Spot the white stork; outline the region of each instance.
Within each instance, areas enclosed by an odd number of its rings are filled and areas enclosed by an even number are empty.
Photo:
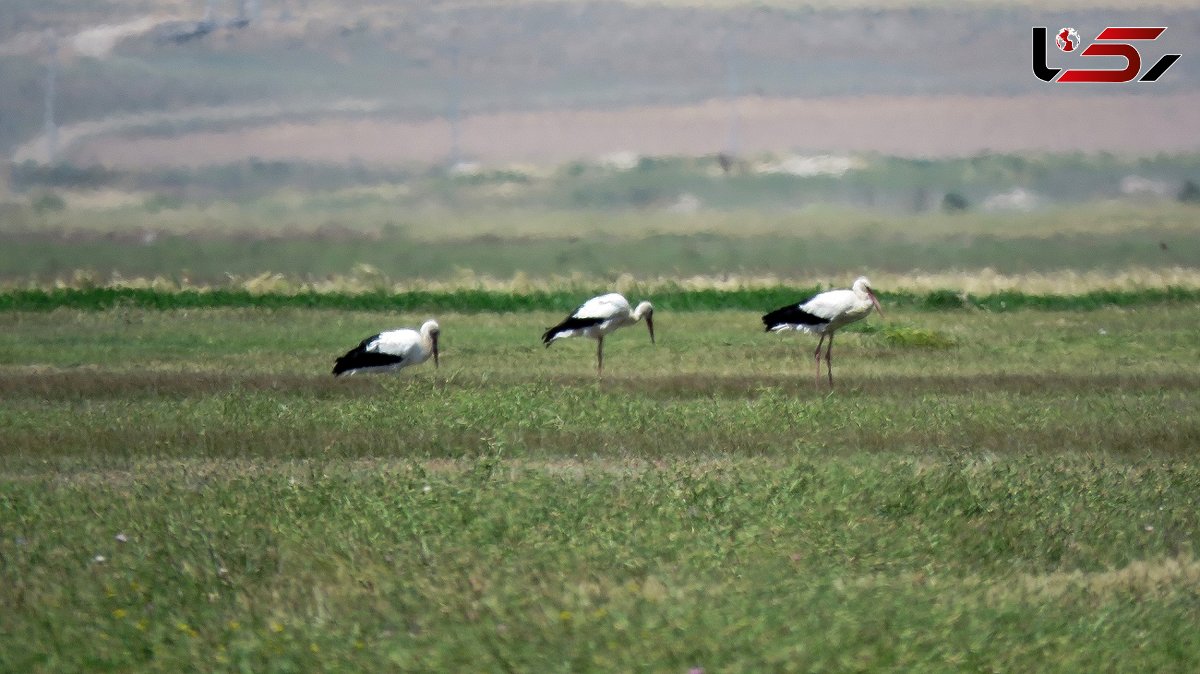
[[[401,329],[386,331],[365,339],[356,347],[337,359],[332,372],[336,376],[361,372],[384,372],[398,370],[427,361],[431,354],[437,368],[438,364],[438,341],[440,330],[438,323],[432,319],[425,322],[418,331],[410,329]]]
[[[547,348],[558,338],[581,336],[597,339],[597,373],[602,375],[603,359],[603,341],[605,336],[619,328],[636,323],[645,318],[652,343],[654,343],[653,308],[649,301],[641,301],[634,310],[624,296],[617,293],[610,293],[590,299],[579,307],[566,319],[543,334],[542,339]]]
[[[762,319],[768,332],[779,332],[791,330],[820,334],[821,338],[814,353],[816,364],[816,385],[820,387],[820,356],[822,343],[828,337],[828,346],[825,353],[830,388],[833,384],[831,358],[831,352],[834,332],[841,327],[864,318],[875,308],[882,318],[883,313],[866,277],[858,277],[850,289],[839,289],[820,293],[800,303],[783,307],[764,315]]]

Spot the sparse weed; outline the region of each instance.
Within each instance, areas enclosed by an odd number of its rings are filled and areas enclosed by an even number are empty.
[[[881,327],[871,324],[871,328],[865,328],[864,332],[876,335],[887,345],[900,348],[912,348],[945,349],[955,346],[956,342],[951,338],[937,331],[908,325],[902,325],[894,323],[887,323]]]

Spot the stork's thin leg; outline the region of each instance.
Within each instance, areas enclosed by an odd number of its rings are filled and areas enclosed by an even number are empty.
[[[597,372],[598,376],[602,376],[603,360],[603,336],[600,336],[597,341]]]
[[[826,335],[822,333],[818,344],[814,353],[815,367],[816,365],[815,383],[818,388],[820,383],[820,367],[821,347],[824,342]]]
[[[827,365],[828,376],[830,389],[833,385],[831,358],[831,354],[833,338],[833,334],[831,331],[826,350],[825,358]]]

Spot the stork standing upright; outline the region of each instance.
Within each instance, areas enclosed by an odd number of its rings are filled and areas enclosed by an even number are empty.
[[[617,293],[610,293],[590,299],[579,307],[566,319],[543,334],[542,339],[547,348],[556,340],[562,338],[580,336],[589,337],[597,340],[597,375],[602,374],[603,364],[603,342],[605,336],[619,328],[637,323],[644,318],[647,325],[652,343],[654,343],[653,308],[649,301],[641,301],[634,310],[624,296]]]
[[[356,347],[337,359],[332,372],[336,376],[361,372],[384,372],[398,370],[427,361],[431,355],[438,367],[438,342],[440,327],[434,319],[425,322],[418,331],[410,329],[400,329],[382,332],[364,340]]]
[[[874,307],[883,316],[882,309],[871,288],[869,280],[865,277],[858,277],[850,289],[839,289],[820,293],[802,302],[777,309],[763,316],[762,320],[768,332],[781,332],[791,330],[819,334],[821,338],[814,353],[816,368],[816,385],[820,387],[820,358],[822,344],[828,336],[828,344],[825,354],[830,388],[833,384],[831,358],[831,352],[834,333],[837,329],[866,317]]]

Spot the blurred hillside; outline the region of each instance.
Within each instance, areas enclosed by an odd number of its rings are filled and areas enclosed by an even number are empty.
[[[1200,121],[1190,112],[1200,100],[1200,70],[1189,66],[1189,51],[1200,36],[1200,8],[1183,2],[1138,9],[1091,9],[1064,1],[1053,8],[897,2],[822,4],[543,2],[332,3],[315,0],[220,2],[153,0],[7,0],[0,26],[0,152],[17,162],[59,160],[131,167],[223,163],[250,158],[405,165],[465,159],[552,162],[616,152],[692,155],[772,151],[877,152],[907,156],[969,155],[985,151],[1186,152],[1200,150]],[[1111,87],[1046,85],[1030,72],[1030,26],[1062,24],[1092,36],[1106,25],[1167,25],[1167,34],[1145,50],[1148,60],[1168,51],[1185,56],[1158,84]],[[43,137],[50,38],[58,45],[54,105],[57,143]]]
[[[709,277],[961,270],[1031,273],[1193,269],[1200,254],[1195,214],[1200,200],[1200,52],[1200,6],[1180,1],[1133,9],[1063,0],[1043,7],[902,0],[821,1],[817,4],[724,2],[332,2],[325,0],[5,0],[0,31],[0,283],[106,283],[132,276],[216,282],[270,272],[308,280],[369,271],[393,280],[648,275]],[[1141,47],[1146,69],[1164,52],[1184,56],[1154,84],[1047,85],[1031,73],[1032,26],[1074,26],[1086,40],[1108,25],[1168,25],[1164,38]],[[1049,48],[1052,67],[1081,67],[1080,57]]]

